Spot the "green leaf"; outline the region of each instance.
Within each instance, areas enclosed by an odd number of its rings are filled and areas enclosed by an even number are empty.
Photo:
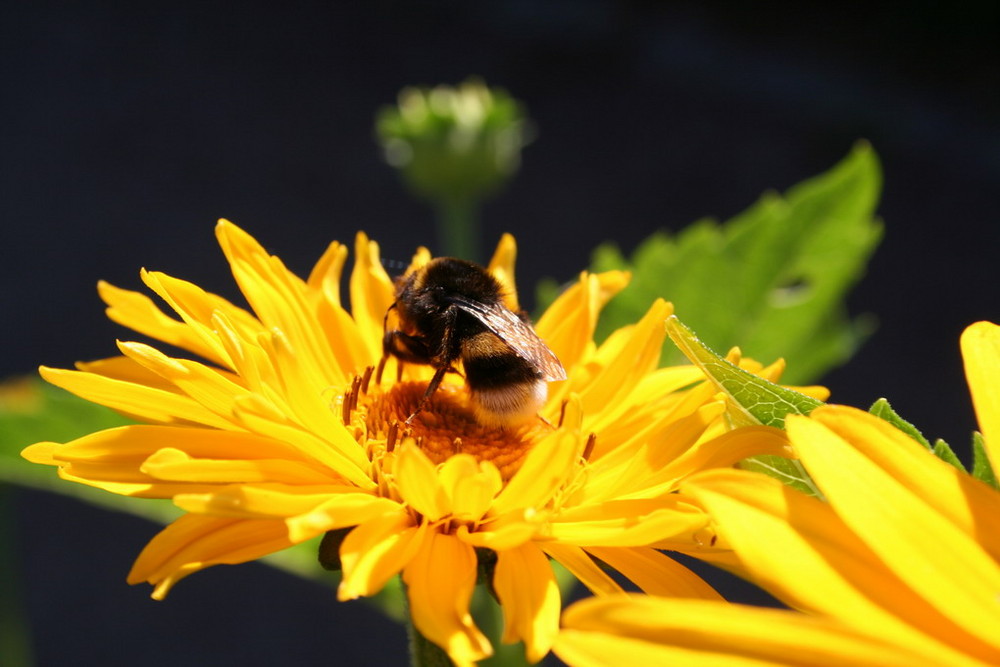
[[[989,460],[988,455],[985,449],[982,435],[978,432],[974,432],[972,445],[973,455],[972,469],[971,474],[977,479],[986,483],[995,489],[1000,490],[1000,481],[998,481],[995,471]]]
[[[702,343],[692,331],[672,315],[667,319],[665,327],[670,338],[690,361],[701,368],[711,382],[729,397],[727,415],[735,425],[762,424],[783,429],[787,414],[807,414],[824,403],[816,399],[771,382],[737,367]],[[743,468],[764,473],[808,494],[818,496],[819,492],[799,461],[776,456],[757,456],[740,463]]]
[[[601,337],[624,325],[638,320],[657,296],[674,302],[676,312],[714,348],[727,349],[738,344],[748,356],[767,361],[782,357],[789,363],[785,378],[792,384],[808,383],[850,357],[874,326],[868,318],[848,319],[842,304],[847,291],[860,277],[882,234],[882,225],[873,215],[881,188],[881,173],[874,151],[863,141],[840,163],[827,172],[791,188],[784,196],[769,192],[744,212],[721,225],[708,219],[696,222],[675,235],[662,231],[653,234],[626,259],[616,245],[601,245],[593,255],[592,270],[632,270],[632,283],[605,308],[597,334]],[[667,365],[679,362],[679,355],[667,345],[661,362]]]
[[[937,439],[934,444],[932,451],[937,457],[961,471],[966,472],[965,467],[949,445],[943,439]]]
[[[897,412],[893,410],[886,398],[879,398],[869,409],[869,413],[882,419],[888,422],[904,433],[908,435],[929,450],[933,449],[930,443],[922,433],[911,423],[902,418]]]

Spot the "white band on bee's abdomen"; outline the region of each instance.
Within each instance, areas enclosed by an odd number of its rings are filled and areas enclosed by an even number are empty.
[[[534,417],[547,399],[547,383],[541,380],[529,381],[485,390],[471,391],[471,397],[477,421],[487,426],[499,426],[517,423]]]

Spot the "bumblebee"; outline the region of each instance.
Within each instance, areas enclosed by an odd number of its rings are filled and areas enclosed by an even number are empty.
[[[557,357],[536,334],[525,313],[515,313],[504,305],[502,285],[485,269],[475,263],[443,256],[396,280],[396,299],[387,312],[384,321],[383,354],[379,369],[379,378],[387,358],[392,355],[402,362],[433,366],[435,372],[414,412],[406,421],[407,426],[424,409],[448,372],[459,372],[455,365],[460,360],[476,420],[485,426],[500,427],[517,424],[536,416],[547,397],[547,382],[566,379],[566,372]],[[385,326],[393,309],[398,314],[399,328],[390,330]]]

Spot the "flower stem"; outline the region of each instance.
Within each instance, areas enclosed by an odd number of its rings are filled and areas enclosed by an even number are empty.
[[[412,667],[453,667],[453,663],[445,651],[422,635],[413,622],[413,617],[409,610],[409,599],[404,587],[404,599],[406,607],[406,624],[409,641],[410,663]]]
[[[452,197],[438,200],[436,208],[439,240],[441,244],[441,254],[477,262],[482,261],[479,252],[480,231],[477,210],[478,206],[475,198]]]
[[[422,635],[413,624],[411,617],[407,623],[412,667],[454,667],[452,662],[445,651]]]

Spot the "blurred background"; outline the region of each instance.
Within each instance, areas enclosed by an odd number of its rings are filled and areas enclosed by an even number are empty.
[[[517,176],[482,212],[486,248],[509,230],[519,242],[518,282],[527,297],[544,275],[566,281],[587,265],[594,246],[614,239],[626,253],[657,228],[677,229],[704,216],[728,219],[769,189],[782,190],[833,165],[862,137],[870,141],[883,162],[885,239],[849,304],[852,314],[875,314],[879,329],[849,364],[825,377],[835,401],[865,407],[882,395],[926,432],[963,449],[975,424],[962,374],[957,338],[965,325],[982,318],[1000,322],[1000,48],[1000,6],[993,2],[877,4],[857,14],[825,4],[712,4],[590,0],[415,3],[381,0],[367,3],[251,3],[184,8],[175,3],[4,3],[0,9],[0,38],[3,102],[0,106],[0,378],[110,355],[124,331],[106,320],[94,286],[99,278],[135,290],[140,267],[161,270],[233,298],[236,292],[212,233],[217,217],[231,218],[304,276],[330,239],[350,242],[360,228],[381,242],[384,257],[407,261],[416,245],[434,245],[433,211],[406,193],[372,137],[373,115],[406,85],[455,84],[475,74],[524,102],[537,130]],[[149,523],[35,492],[19,491],[7,500],[16,508],[17,556],[38,665],[394,664],[405,660],[404,632],[361,603],[337,604],[333,592],[256,565],[214,568],[180,585],[165,602],[152,602],[147,588],[123,583],[133,558],[157,529]]]

